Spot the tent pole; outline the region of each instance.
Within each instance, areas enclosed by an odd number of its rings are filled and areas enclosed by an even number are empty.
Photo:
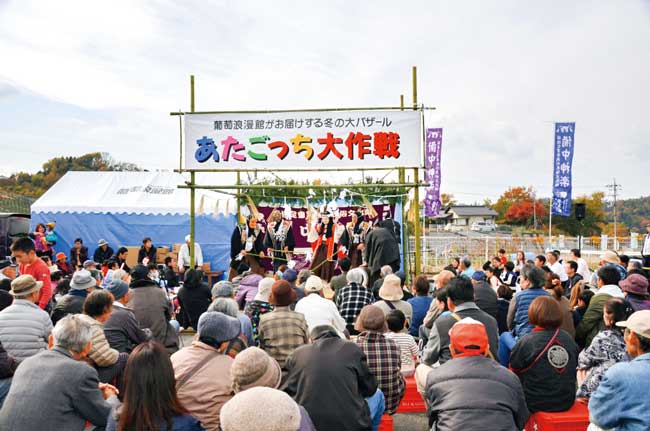
[[[404,271],[406,279],[406,283],[409,284],[410,282],[410,261],[410,257],[407,252],[408,248],[408,235],[406,234],[408,230],[404,228],[407,217],[405,209],[405,201],[403,196],[400,197],[402,217],[402,225],[403,229],[402,236],[402,254],[404,267]],[[405,183],[405,170],[403,167],[398,169],[399,180],[397,180],[401,183]],[[400,97],[400,107],[403,112],[404,109],[404,97],[403,93]],[[401,194],[403,195],[404,190],[400,190]]]

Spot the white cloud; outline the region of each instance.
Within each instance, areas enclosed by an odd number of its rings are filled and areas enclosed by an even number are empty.
[[[410,105],[410,65],[419,65],[419,101],[438,108],[431,116],[433,125],[445,127],[442,189],[469,201],[498,196],[507,185],[533,184],[542,195],[550,192],[553,121],[576,121],[575,192],[596,191],[616,176],[628,197],[647,193],[641,179],[649,162],[646,149],[650,136],[646,105],[650,95],[650,58],[646,55],[650,33],[650,3],[646,0],[620,2],[564,1],[378,2],[142,2],[35,2],[23,0],[0,5],[0,80],[11,85],[0,88],[0,113],[6,116],[17,101],[25,111],[37,111],[57,127],[34,131],[26,115],[0,130],[0,149],[13,160],[1,164],[0,169],[35,169],[52,154],[80,154],[93,150],[110,151],[115,157],[150,167],[176,167],[178,135],[176,119],[168,116],[169,111],[189,108],[188,74],[197,75],[197,110],[397,105],[402,93]],[[38,146],[39,161],[26,156],[24,146]]]

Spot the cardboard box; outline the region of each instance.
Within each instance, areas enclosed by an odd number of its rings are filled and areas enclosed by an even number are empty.
[[[179,253],[181,248],[182,244],[173,244],[172,249],[173,252],[175,253]]]
[[[159,246],[161,247],[157,247],[156,258],[156,263],[159,264],[164,264],[165,259],[169,253],[169,247],[165,246]]]
[[[134,268],[137,264],[137,260],[140,247],[141,246],[126,246],[128,253],[126,260],[127,265],[131,268]]]
[[[201,268],[203,272],[207,272],[211,270],[211,267],[210,262],[204,262]]]

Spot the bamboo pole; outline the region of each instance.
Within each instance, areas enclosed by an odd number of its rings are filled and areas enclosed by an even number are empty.
[[[415,218],[414,224],[415,244],[415,275],[421,275],[421,240],[420,217],[419,194],[419,186],[416,186],[414,190]],[[412,70],[413,103],[413,110],[417,110],[417,67],[413,65]],[[419,182],[419,169],[417,166],[414,170],[414,181],[417,185]]]
[[[282,185],[283,188],[292,189],[321,189],[344,188],[357,188],[361,189],[374,188],[403,188],[426,187],[430,184],[416,182],[410,183],[395,183],[373,184],[321,184],[317,185],[288,184]],[[192,185],[191,182],[184,185],[179,185],[178,188],[185,189],[238,189],[242,188],[242,184],[208,185],[200,185],[196,184]],[[273,188],[273,185],[263,184],[251,184],[249,185],[245,185],[245,188],[253,190],[260,189],[266,189]]]
[[[340,172],[359,171],[359,167],[352,168],[306,168],[302,169],[298,168],[246,168],[239,169],[227,168],[201,169],[194,169],[174,170],[176,172],[231,172],[247,172],[251,173],[264,172]],[[395,170],[395,167],[364,167],[363,171],[390,171]],[[405,166],[404,169],[412,169],[416,166]]]
[[[215,111],[201,111],[179,112],[170,112],[170,116],[193,114],[257,114],[280,113],[320,112],[331,112],[354,111],[368,111],[391,110],[400,110],[400,107],[391,106],[387,107],[358,107],[336,108],[318,108],[296,109],[263,110],[237,110]],[[435,107],[424,107],[424,106],[417,109],[424,110],[435,110]]]
[[[190,242],[189,246],[190,262],[190,268],[194,268],[195,262],[195,189],[195,172],[191,172],[191,176],[190,183],[192,187],[190,189]],[[190,107],[193,113],[195,109],[195,94],[194,75],[190,75]]]
[[[406,284],[410,283],[410,257],[408,251],[408,229],[404,229],[404,226],[407,226],[406,219],[407,221],[407,216],[405,208],[405,200],[403,196],[400,199],[401,207],[403,232],[402,235],[402,254],[404,267],[404,271],[406,279]],[[406,181],[405,176],[405,168],[398,168],[399,176],[398,182],[403,183]],[[404,108],[404,96],[402,93],[400,96],[400,108],[403,112]],[[400,192],[403,193],[402,189]]]

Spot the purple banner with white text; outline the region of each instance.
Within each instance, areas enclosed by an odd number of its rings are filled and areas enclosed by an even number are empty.
[[[424,209],[425,217],[433,217],[438,215],[441,208],[440,193],[441,171],[441,162],[442,128],[426,128],[425,151],[425,181],[431,185],[425,190]]]

